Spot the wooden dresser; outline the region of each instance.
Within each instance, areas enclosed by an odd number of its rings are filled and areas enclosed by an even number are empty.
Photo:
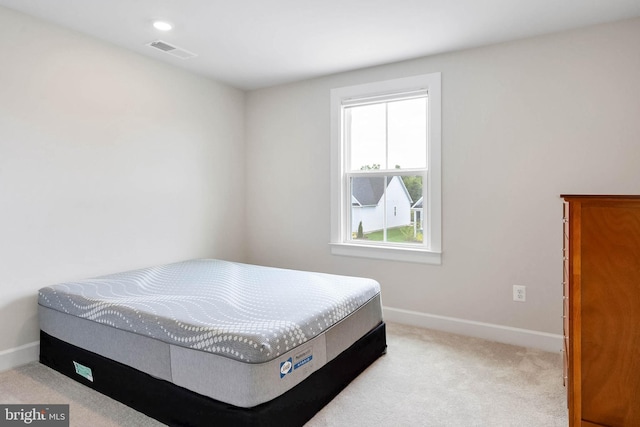
[[[564,331],[565,383],[567,387],[570,426],[640,426],[640,196],[561,195],[564,199]]]

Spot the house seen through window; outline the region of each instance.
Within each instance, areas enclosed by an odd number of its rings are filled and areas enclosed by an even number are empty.
[[[332,232],[333,253],[387,258],[393,249],[411,249],[436,255],[411,260],[439,263],[440,241],[440,111],[439,74],[436,74],[332,90],[333,146],[333,185]],[[354,251],[348,247],[356,248],[357,253],[345,253]],[[391,259],[403,259],[396,255]]]

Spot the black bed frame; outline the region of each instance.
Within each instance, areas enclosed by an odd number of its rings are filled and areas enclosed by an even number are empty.
[[[310,419],[365,369],[386,351],[386,334],[384,321],[334,359],[296,386],[275,399],[251,408],[241,408],[212,399],[152,376],[120,363],[62,341],[41,331],[40,336],[40,362],[83,384],[168,425],[177,426],[301,426]],[[92,369],[94,382],[89,381],[75,372],[73,360]]]

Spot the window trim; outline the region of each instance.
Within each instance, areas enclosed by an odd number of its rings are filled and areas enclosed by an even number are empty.
[[[390,260],[434,264],[441,264],[442,221],[441,213],[441,72],[331,89],[331,236],[330,245],[332,254]],[[388,244],[381,245],[369,242],[360,244],[346,238],[344,231],[344,222],[348,219],[345,190],[343,181],[347,168],[345,160],[343,140],[342,106],[352,104],[354,99],[361,103],[365,98],[373,102],[390,98],[397,94],[424,90],[428,91],[428,158],[426,182],[426,198],[423,202],[428,220],[425,224],[428,232],[429,244],[421,245],[414,248],[407,245],[395,246]]]

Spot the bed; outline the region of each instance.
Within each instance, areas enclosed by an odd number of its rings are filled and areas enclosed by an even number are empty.
[[[45,287],[39,290],[40,362],[168,425],[296,426],[304,424],[351,381],[386,351],[385,325],[382,318],[379,283],[370,279],[265,267],[213,259],[197,259]]]

